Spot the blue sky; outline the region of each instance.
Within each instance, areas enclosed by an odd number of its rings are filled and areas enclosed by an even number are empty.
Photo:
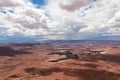
[[[40,7],[45,5],[46,4],[45,0],[31,0],[32,3],[36,5],[37,5],[38,8],[40,8]]]
[[[114,1],[106,0],[15,0],[17,1],[11,0],[0,0],[0,42],[7,41],[27,41],[48,40],[52,39],[54,40],[58,39],[69,40],[81,40],[85,39],[90,40],[120,40],[120,20],[119,22],[120,16],[120,0],[112,0]]]

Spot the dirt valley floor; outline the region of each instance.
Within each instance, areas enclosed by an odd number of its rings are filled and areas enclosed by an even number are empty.
[[[120,41],[85,41],[81,42],[77,41],[78,42],[66,42],[54,41],[56,42],[42,43],[15,43],[9,44],[11,43],[3,44],[1,42],[0,47],[0,80],[120,80]]]

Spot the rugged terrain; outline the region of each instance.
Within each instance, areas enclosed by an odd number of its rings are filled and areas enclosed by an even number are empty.
[[[0,80],[120,80],[120,41],[71,41],[66,42],[60,41],[56,41],[52,42],[53,41],[46,43],[14,43],[0,44]]]

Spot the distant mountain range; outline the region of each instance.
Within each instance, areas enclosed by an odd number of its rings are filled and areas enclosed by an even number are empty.
[[[112,39],[105,38],[103,39],[98,39],[100,38],[93,40],[95,39],[92,39],[88,40],[90,39],[82,40],[53,40],[45,39],[44,36],[5,36],[7,35],[3,36],[4,35],[1,36],[0,34],[0,43],[23,43],[21,42],[30,43],[34,43],[38,42],[43,43],[50,43],[54,42],[55,43],[88,43],[86,42],[90,43],[88,42],[93,43],[102,43],[100,42],[104,43],[109,42],[116,43],[117,41],[117,45],[119,41],[120,43],[120,39],[115,40],[114,38]]]

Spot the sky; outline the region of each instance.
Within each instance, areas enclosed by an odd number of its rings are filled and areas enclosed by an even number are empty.
[[[0,0],[0,42],[5,41],[30,41],[49,40],[120,40],[120,4],[119,6],[120,0]]]

